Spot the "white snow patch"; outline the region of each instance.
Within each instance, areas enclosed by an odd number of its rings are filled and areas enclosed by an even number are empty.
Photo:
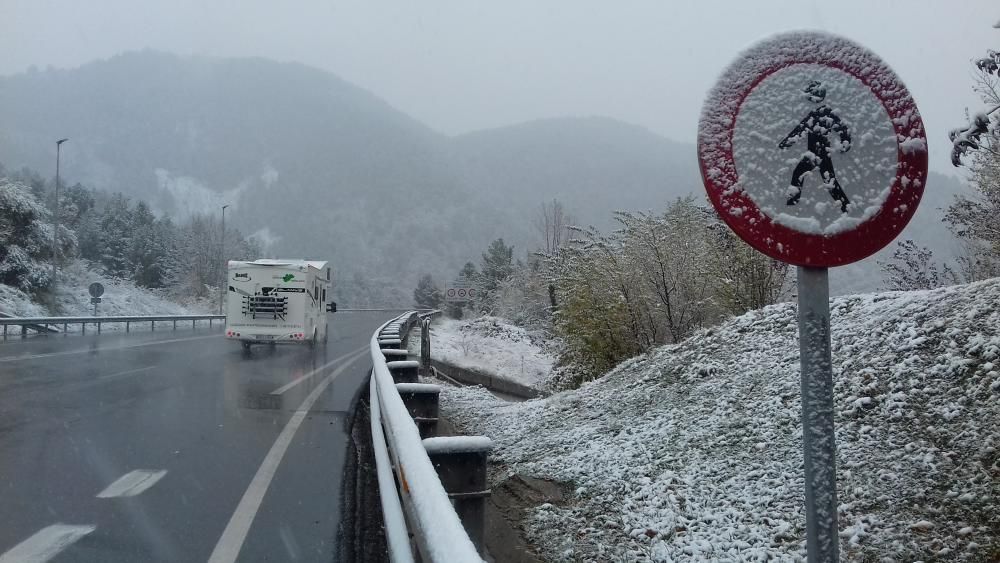
[[[477,388],[452,389],[441,395],[442,414],[465,432],[493,438],[493,485],[514,473],[561,482],[580,493],[569,502],[529,508],[522,524],[545,560],[648,561],[796,560],[805,556],[798,344],[794,304],[781,304],[756,311],[624,363],[602,378],[573,391],[521,403],[504,402]],[[995,368],[1000,358],[1000,279],[921,292],[895,292],[841,297],[831,303],[841,549],[843,560],[932,560],[946,554],[949,560],[985,561],[1000,548],[1000,499],[996,494],[1000,463],[1000,376]]]
[[[431,353],[433,358],[461,367],[482,371],[527,385],[539,387],[549,375],[556,360],[555,356],[542,348],[540,337],[534,336],[523,328],[512,325],[497,317],[482,317],[469,321],[459,321],[445,318],[435,320],[431,327]]]

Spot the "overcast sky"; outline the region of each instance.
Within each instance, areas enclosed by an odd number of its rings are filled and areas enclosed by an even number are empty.
[[[895,68],[915,97],[929,131],[932,169],[949,173],[947,131],[963,122],[963,109],[980,105],[971,91],[971,60],[1000,45],[1000,31],[991,27],[1000,17],[1000,7],[995,0],[915,0],[661,1],[505,0],[488,3],[469,0],[376,2],[367,0],[350,3],[314,0],[99,0],[0,0],[3,23],[0,35],[0,75],[21,72],[30,65],[70,67],[125,51],[149,48],[185,54],[264,57],[301,62],[323,68],[369,90],[437,130],[453,134],[540,118],[573,115],[605,115],[638,124],[678,141],[694,142],[702,98],[726,64],[741,50],[763,36],[794,29],[818,29],[847,36],[869,47]]]

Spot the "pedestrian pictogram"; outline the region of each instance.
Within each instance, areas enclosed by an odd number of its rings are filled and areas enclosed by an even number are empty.
[[[790,183],[791,188],[787,205],[796,205],[801,198],[801,193],[806,175],[818,167],[820,174],[819,180],[834,199],[841,203],[841,212],[846,213],[850,201],[838,181],[830,153],[831,142],[829,138],[831,134],[839,135],[838,149],[842,152],[850,151],[851,137],[848,128],[828,105],[823,104],[826,94],[826,90],[821,81],[812,80],[804,90],[805,97],[810,101],[821,105],[812,111],[779,143],[778,148],[785,149],[793,147],[797,139],[805,133],[807,137],[808,152],[802,156],[792,175]]]

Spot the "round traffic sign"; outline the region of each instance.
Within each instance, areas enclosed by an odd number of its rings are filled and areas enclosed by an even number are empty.
[[[102,296],[104,292],[104,286],[98,282],[94,282],[89,285],[88,289],[89,293],[93,298],[97,298]]]
[[[474,298],[476,294],[476,289],[474,288],[469,288],[468,291],[468,297],[470,298]]]
[[[447,296],[450,297],[455,297],[456,295],[456,290],[452,288],[447,290]]]
[[[747,243],[770,257],[800,266],[825,267],[844,265],[868,257],[892,241],[911,219],[921,198],[927,174],[928,153],[924,127],[915,103],[894,71],[869,50],[841,37],[814,32],[795,32],[768,38],[745,51],[726,69],[705,100],[699,124],[698,143],[699,164],[708,195],[722,219]]]
[[[458,297],[462,298],[466,297],[467,293],[467,290],[463,288],[462,288],[458,290]]]

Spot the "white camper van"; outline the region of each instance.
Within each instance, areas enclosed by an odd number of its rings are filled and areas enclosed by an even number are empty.
[[[247,351],[253,343],[306,343],[311,346],[318,342],[325,343],[328,335],[327,312],[336,312],[336,304],[328,300],[330,296],[331,271],[326,261],[260,259],[253,261],[228,261],[225,337],[239,341]]]

